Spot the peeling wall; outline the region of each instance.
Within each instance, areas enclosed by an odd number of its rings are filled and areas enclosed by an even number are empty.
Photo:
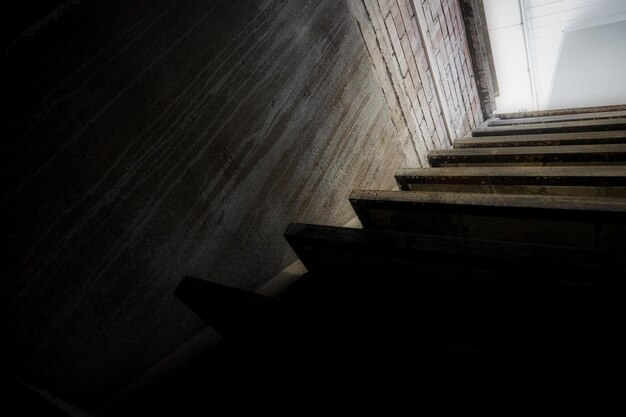
[[[4,367],[33,384],[86,407],[97,403],[189,338],[203,326],[171,293],[182,276],[191,275],[247,289],[255,289],[295,259],[281,235],[289,221],[343,224],[353,216],[347,197],[352,188],[392,188],[395,169],[408,165],[406,137],[395,127],[360,30],[345,2],[335,0],[198,2],[93,0],[76,5],[26,39],[21,39],[2,59],[2,95],[11,108],[0,115],[2,138],[3,223],[5,255],[0,310]]]

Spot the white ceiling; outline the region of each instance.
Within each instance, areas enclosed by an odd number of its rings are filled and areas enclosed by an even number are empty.
[[[498,112],[516,111],[523,109],[541,109],[545,108],[552,83],[564,31],[574,30],[622,20],[626,20],[626,0],[484,0],[485,8],[501,95],[497,100]],[[524,41],[524,27],[520,11],[520,4],[525,15],[526,43]],[[528,71],[526,50],[530,66],[530,78]]]

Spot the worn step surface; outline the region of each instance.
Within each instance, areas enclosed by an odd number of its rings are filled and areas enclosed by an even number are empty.
[[[547,146],[518,147],[484,148],[435,150],[430,152],[428,156],[429,163],[432,167],[451,166],[460,166],[519,165],[531,166],[597,164],[597,165],[618,164],[626,164],[626,144],[612,144],[608,145]]]
[[[467,167],[399,169],[394,177],[401,191],[430,191],[523,194],[579,196],[626,198],[626,166],[593,166],[512,167]]]
[[[350,201],[364,228],[380,229],[492,240],[514,241],[552,245],[623,250],[626,246],[626,203],[623,199],[544,196],[462,193],[395,191],[371,191],[355,190],[350,197]]]
[[[586,120],[598,120],[616,118],[622,118],[626,117],[626,111],[620,111],[587,113],[563,115],[559,115],[541,116],[521,118],[509,119],[502,119],[494,118],[487,121],[487,126],[505,126],[540,123],[547,123],[568,122]]]
[[[587,120],[569,122],[541,123],[507,126],[497,126],[476,128],[472,130],[472,137],[513,135],[539,134],[548,133],[567,133],[582,132],[626,130],[626,118],[615,118],[617,119]]]
[[[603,112],[626,111],[626,105],[620,105],[598,106],[587,107],[569,108],[547,110],[543,110],[508,113],[496,113],[493,117],[500,119],[514,119],[534,117],[552,116],[559,115],[572,115]]]
[[[604,132],[568,133],[540,134],[534,135],[487,136],[478,138],[474,137],[470,137],[458,139],[452,144],[455,149],[472,148],[506,147],[527,146],[556,146],[579,145],[610,144],[622,144],[626,143],[626,131],[606,131]]]

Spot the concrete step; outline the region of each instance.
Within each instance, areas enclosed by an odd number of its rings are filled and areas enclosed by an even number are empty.
[[[430,279],[445,286],[455,283],[466,289],[461,282],[468,277],[469,271],[493,271],[501,274],[485,275],[482,287],[493,284],[503,291],[521,286],[536,285],[534,281],[547,281],[563,285],[577,284],[614,288],[621,286],[626,272],[626,251],[596,250],[522,243],[471,239],[454,236],[444,236],[371,229],[358,229],[295,223],[288,226],[284,236],[309,271],[318,274],[375,276],[399,277],[420,282]],[[506,274],[506,281],[502,281],[502,273]]]
[[[580,145],[607,144],[622,144],[626,143],[626,131],[620,131],[593,132],[581,133],[565,133],[526,135],[494,136],[490,136],[478,138],[473,137],[458,139],[454,142],[453,147],[457,149],[472,148],[506,147],[527,146],[557,146]]]
[[[225,338],[229,354],[227,371],[238,381],[237,394],[257,398],[260,392],[265,399],[278,392],[291,398],[323,403],[325,407],[348,406],[352,409],[364,395],[386,398],[385,403],[395,400],[385,392],[392,385],[395,396],[401,387],[407,387],[411,393],[409,398],[431,413],[450,403],[469,402],[472,406],[485,404],[498,388],[495,384],[469,386],[478,372],[488,376],[487,381],[498,382],[513,370],[509,368],[511,360],[507,358],[402,329],[388,323],[382,325],[374,320],[355,320],[336,311],[321,311],[313,306],[303,307],[299,304],[272,298],[189,277],[183,279],[176,290],[176,296],[207,323]],[[320,380],[324,385],[324,395],[319,392]],[[460,412],[455,406],[450,412]]]
[[[525,342],[564,324],[563,318],[575,326],[577,335],[583,333],[577,316],[596,317],[600,320],[613,317],[615,308],[620,305],[618,292],[625,274],[623,252],[613,252],[487,241],[376,230],[355,229],[299,224],[291,224],[284,235],[310,271],[287,296],[297,306],[309,305],[328,311],[335,311],[365,320],[383,321],[438,339],[495,353],[527,356],[530,352]],[[542,337],[536,346],[541,352],[547,345],[547,339]],[[560,336],[552,342],[565,343]]]
[[[395,176],[399,189],[406,191],[428,191],[477,193],[527,194],[626,198],[626,166],[552,166],[550,167],[465,167],[414,169],[408,168],[398,170]]]
[[[525,166],[574,165],[592,164],[599,165],[618,165],[626,163],[626,144],[612,144],[608,145],[545,146],[485,148],[455,149],[437,150],[429,152],[428,159],[431,167],[456,166],[506,166],[510,165]]]
[[[540,134],[549,133],[569,133],[584,132],[605,131],[626,130],[626,118],[617,118],[613,119],[591,120],[572,121],[568,122],[540,123],[506,126],[497,126],[476,128],[472,130],[472,137],[515,135]]]
[[[626,107],[625,103],[620,105],[603,106],[583,107],[577,107],[564,109],[542,110],[538,110],[510,113],[498,113],[494,114],[494,118],[503,120],[504,119],[521,119],[531,117],[558,116],[605,112],[622,111],[626,111]]]
[[[578,197],[431,192],[395,191],[374,191],[354,190],[350,197],[350,201],[364,228],[401,231],[427,234],[491,240],[514,241],[538,244],[585,248],[624,250],[626,245],[626,202],[622,199]]]
[[[551,123],[566,122],[586,120],[598,120],[616,118],[622,118],[626,117],[626,111],[622,110],[621,111],[599,112],[591,113],[560,115],[551,115],[510,119],[504,119],[494,118],[487,121],[487,126],[505,126],[542,123]]]
[[[570,108],[546,110],[531,111],[510,113],[496,113],[493,118],[502,119],[514,119],[534,117],[538,117],[562,115],[574,115],[592,113],[622,111],[626,111],[626,105],[611,105],[609,106],[600,106],[586,107]]]

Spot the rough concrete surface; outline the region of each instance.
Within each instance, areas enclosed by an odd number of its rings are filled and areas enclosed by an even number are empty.
[[[97,404],[195,334],[203,324],[173,297],[173,290],[184,274],[247,289],[255,289],[296,259],[281,236],[290,221],[342,224],[354,216],[347,198],[353,188],[391,189],[395,170],[407,162],[356,22],[344,1],[148,1],[96,0],[81,2],[31,36],[20,40],[2,59],[1,96],[11,106],[0,115],[3,231],[5,257],[0,307],[4,367],[30,383],[85,407]]]

